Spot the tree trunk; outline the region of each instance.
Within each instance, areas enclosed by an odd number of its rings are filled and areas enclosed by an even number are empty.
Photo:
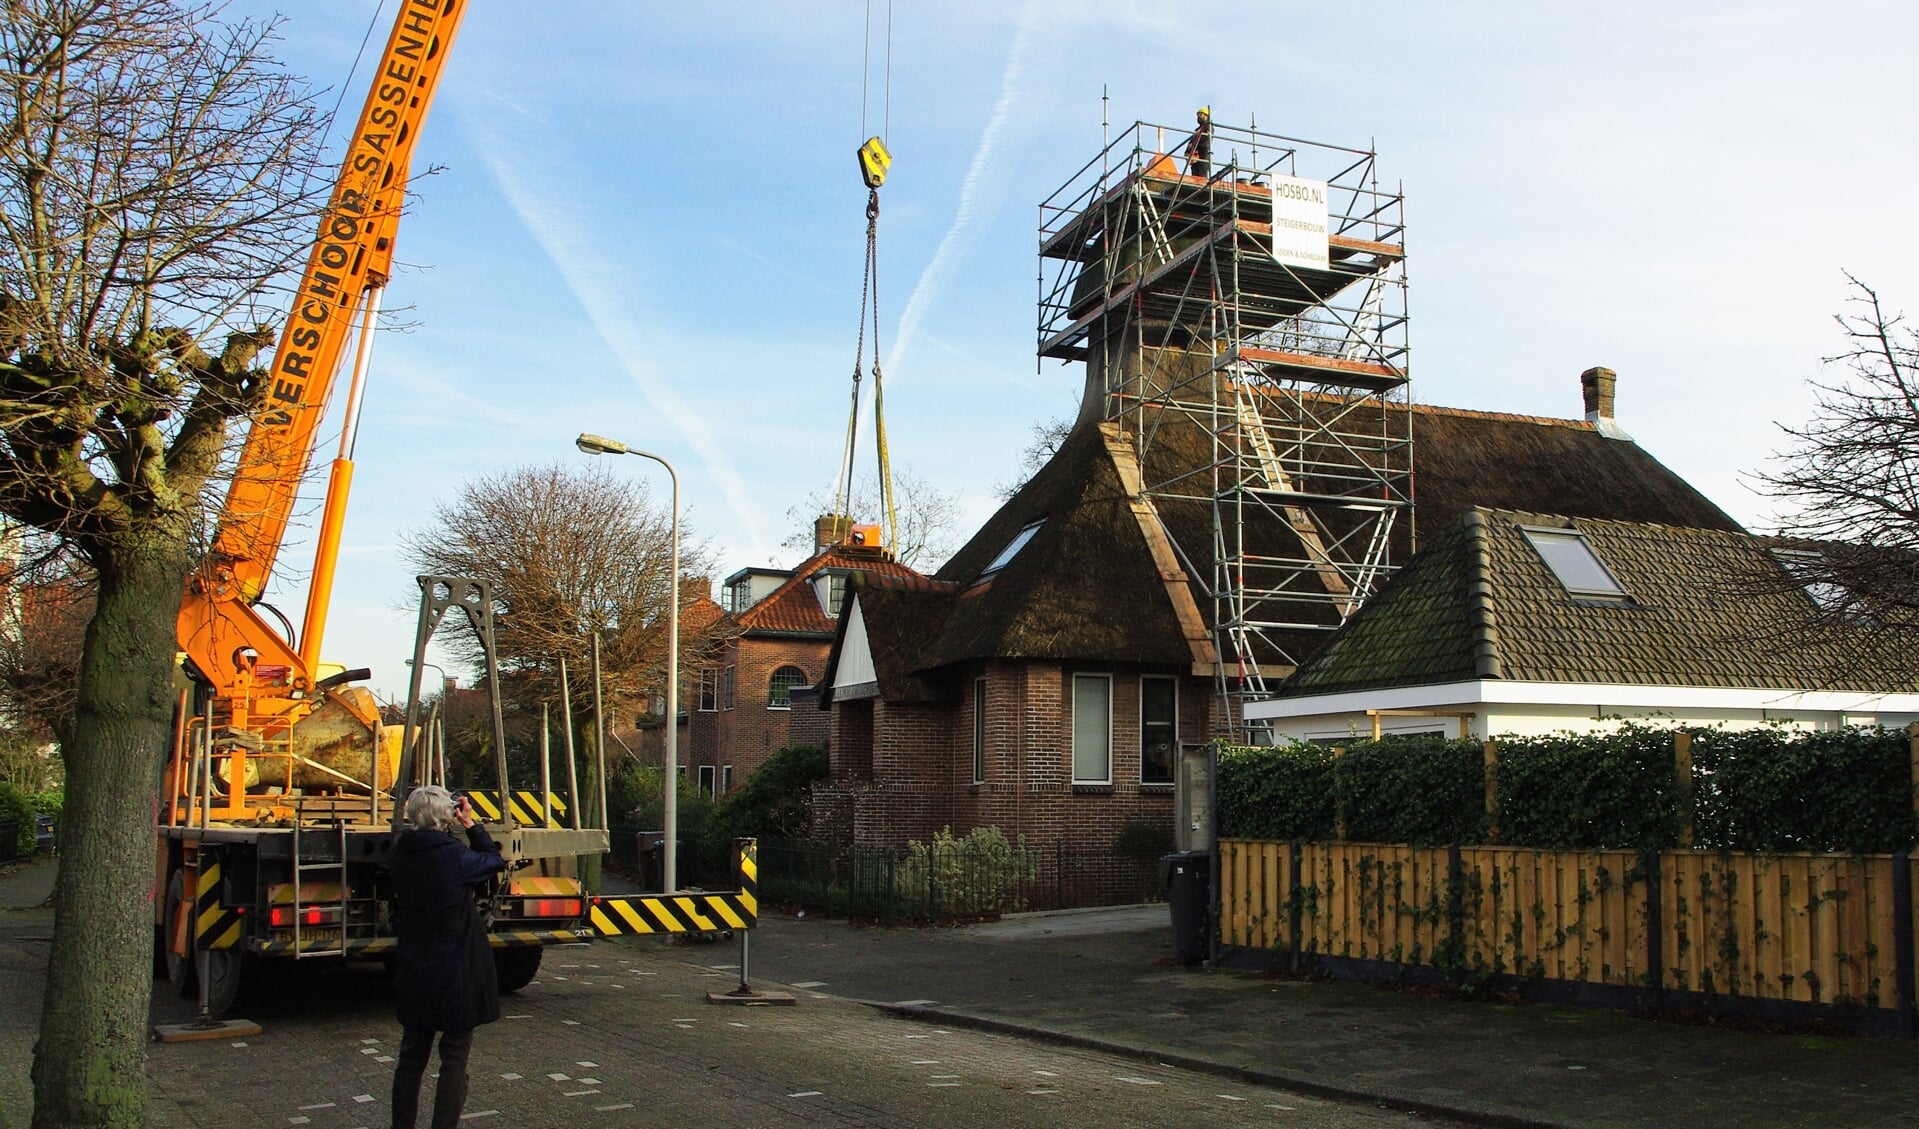
[[[150,901],[155,849],[155,802],[171,726],[176,619],[182,599],[186,538],[155,529],[144,544],[115,546],[99,573],[98,606],[85,635],[72,743],[65,751],[67,779],[59,870],[54,893],[56,925],[33,1069],[35,1129],[142,1125],[146,1090],[144,1063],[154,944]]]

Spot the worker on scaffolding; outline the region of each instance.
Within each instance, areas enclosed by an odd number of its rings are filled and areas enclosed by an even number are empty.
[[[1209,107],[1202,106],[1196,113],[1196,127],[1187,144],[1184,151],[1188,174],[1204,178],[1209,177],[1213,132]]]

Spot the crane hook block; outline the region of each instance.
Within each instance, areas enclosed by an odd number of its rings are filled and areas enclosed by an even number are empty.
[[[868,139],[857,151],[863,183],[869,188],[876,189],[882,185],[892,162],[892,157],[879,137],[875,136]]]

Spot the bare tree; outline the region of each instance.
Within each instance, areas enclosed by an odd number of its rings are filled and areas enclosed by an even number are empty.
[[[958,546],[959,494],[942,492],[908,466],[893,472],[899,544],[893,547],[897,561],[927,571],[943,562]],[[780,545],[804,558],[814,555],[814,520],[829,512],[834,503],[823,490],[787,510],[787,518],[795,523],[795,529]],[[884,523],[876,476],[869,475],[856,480],[849,505],[854,522]]]
[[[1031,426],[1031,442],[1023,451],[1021,462],[1013,479],[996,485],[996,495],[1003,501],[1010,500],[1063,446],[1073,427],[1073,420],[1062,417],[1056,417]]]
[[[1919,336],[1900,316],[1887,313],[1877,292],[1850,275],[1850,308],[1836,317],[1847,338],[1847,349],[1824,362],[1830,378],[1812,381],[1817,401],[1812,419],[1802,426],[1779,425],[1794,443],[1775,457],[1774,469],[1754,476],[1762,490],[1788,507],[1778,550],[1782,585],[1803,589],[1810,596],[1804,620],[1788,627],[1805,641],[1826,645],[1845,664],[1868,662],[1878,668],[1919,648]]]
[[[519,468],[469,482],[454,500],[436,507],[429,525],[402,537],[403,553],[421,571],[489,579],[506,608],[497,628],[504,694],[523,717],[538,719],[541,702],[559,705],[559,657],[567,661],[583,793],[587,792],[596,753],[591,743],[591,639],[600,633],[602,670],[609,687],[644,692],[664,686],[671,565],[672,512],[655,501],[645,481],[603,460],[579,466],[553,465]],[[711,569],[710,552],[702,542],[689,542],[682,524],[681,575],[703,575]],[[454,632],[445,637],[448,648],[478,672],[484,660],[472,636]],[[682,623],[682,664],[698,644],[698,633]],[[682,607],[703,594],[682,584]]]
[[[57,545],[45,553],[25,552],[12,569],[0,570],[0,589],[6,594],[0,604],[0,715],[9,719],[15,732],[43,743],[50,741],[64,747],[72,742],[80,664],[86,626],[94,611],[94,578],[90,568]]]
[[[174,625],[207,516],[204,500],[223,465],[230,423],[255,411],[264,391],[253,362],[274,336],[255,321],[271,281],[309,244],[314,205],[305,193],[324,124],[304,89],[270,60],[271,25],[221,23],[218,4],[181,0],[10,0],[0,23],[0,512],[72,548],[96,576],[95,608],[86,628],[68,745],[65,835],[55,897],[57,924],[34,1063],[35,1126],[139,1125],[143,1120],[145,1031],[150,986],[152,806],[173,709]]]

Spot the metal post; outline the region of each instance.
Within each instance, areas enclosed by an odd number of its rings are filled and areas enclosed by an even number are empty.
[[[540,781],[542,797],[542,807],[541,824],[543,828],[550,827],[552,822],[552,789],[550,763],[550,728],[548,716],[548,705],[542,704],[542,725],[540,741]]]
[[[570,706],[569,672],[565,657],[563,653],[559,658],[563,737],[563,743],[567,764],[571,826],[576,831],[581,829],[581,802],[577,785],[577,763]]]
[[[603,715],[600,634],[596,629],[592,637],[593,706],[598,778],[599,827],[610,828],[607,809],[607,777],[606,732]]]

